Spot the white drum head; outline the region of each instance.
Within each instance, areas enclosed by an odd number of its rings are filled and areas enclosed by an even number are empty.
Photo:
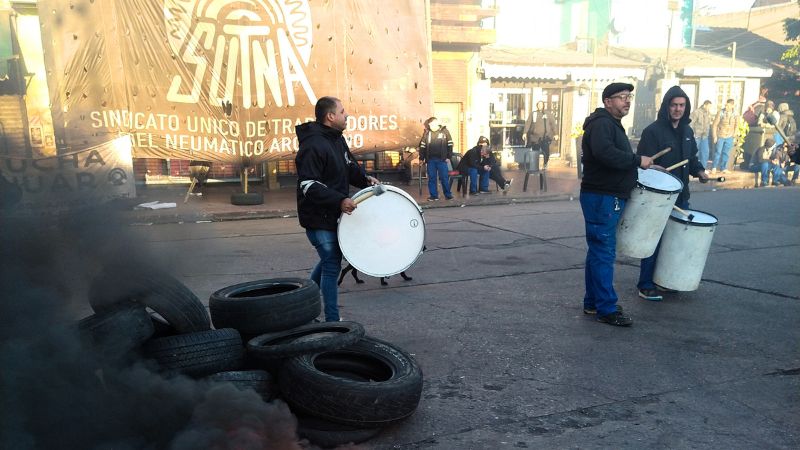
[[[671,213],[671,217],[680,222],[700,226],[711,226],[717,224],[718,220],[715,216],[701,211],[693,210],[684,210],[689,214],[693,214],[693,219],[689,221],[688,217],[677,211],[673,210]]]
[[[416,202],[406,192],[392,186],[383,185],[386,190],[382,195],[369,197],[359,204],[351,215],[343,214],[338,225],[338,239],[343,255],[351,265],[364,274],[377,277],[394,275],[406,270],[419,258],[424,246],[425,226],[421,211]],[[373,189],[367,188],[353,195],[354,200]]]
[[[683,184],[681,180],[669,173],[654,169],[648,169],[644,170],[640,168],[638,169],[638,183],[647,189],[669,193],[680,192],[683,188]]]

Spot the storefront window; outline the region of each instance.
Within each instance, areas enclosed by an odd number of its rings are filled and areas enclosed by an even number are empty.
[[[523,145],[522,134],[526,116],[526,93],[519,89],[512,89],[510,90],[496,91],[495,99],[490,105],[490,144],[493,151],[503,150],[503,147]]]

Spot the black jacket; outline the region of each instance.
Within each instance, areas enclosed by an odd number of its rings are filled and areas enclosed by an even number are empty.
[[[480,150],[480,146],[475,146],[466,152],[461,159],[457,165],[456,170],[463,174],[467,173],[469,168],[474,168],[478,169],[482,166],[481,161]]]
[[[657,120],[644,129],[637,150],[638,155],[650,156],[670,146],[671,151],[660,157],[655,163],[665,168],[687,159],[689,163],[670,172],[684,183],[683,190],[676,200],[676,205],[688,202],[690,194],[689,189],[689,175],[697,177],[699,173],[705,170],[697,157],[698,150],[692,129],[689,125],[690,121],[691,107],[689,98],[679,86],[673,86],[666,92],[657,116]],[[676,97],[682,97],[686,99],[686,110],[677,127],[673,128],[669,115],[669,103]]]
[[[439,130],[433,132],[429,130],[424,131],[419,147],[420,158],[425,161],[434,158],[443,160],[448,159],[452,156],[454,143],[450,134],[446,127],[442,126]]]
[[[604,108],[597,108],[591,115],[587,117],[583,125],[584,133],[582,143],[583,178],[581,184],[581,191],[604,194],[626,199],[630,197],[630,192],[635,186],[637,178],[637,168],[641,163],[641,157],[634,153],[620,120],[615,118]]]
[[[336,231],[337,221],[341,214],[340,204],[343,199],[349,196],[349,185],[362,188],[367,187],[369,183],[364,172],[355,160],[349,149],[341,132],[316,122],[309,122],[296,126],[296,132],[299,142],[299,150],[295,159],[298,177],[297,192],[298,217],[301,226],[305,228]]]

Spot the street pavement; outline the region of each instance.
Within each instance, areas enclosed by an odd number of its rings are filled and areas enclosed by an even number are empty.
[[[413,281],[392,277],[385,288],[374,277],[357,286],[349,276],[342,284],[340,300],[343,318],[363,323],[368,334],[392,342],[415,356],[424,373],[423,395],[417,413],[366,443],[370,448],[481,449],[516,448],[710,448],[741,449],[800,448],[800,257],[799,188],[726,189],[693,183],[692,208],[715,214],[720,220],[699,290],[667,296],[664,302],[647,302],[636,297],[637,259],[618,256],[615,284],[623,307],[635,322],[629,329],[598,323],[582,312],[585,240],[576,184],[565,175],[562,187],[543,193],[520,194],[521,181],[516,174],[513,192],[425,205],[427,251],[408,272]],[[308,275],[317,258],[293,214],[294,193],[291,189],[270,196],[260,213],[229,215],[221,205],[191,206],[177,213],[126,212],[142,245],[167,264],[204,302],[217,289],[247,280]],[[753,180],[751,175],[742,174],[741,188]],[[273,217],[229,222],[223,219]]]
[[[283,217],[296,215],[296,194],[293,186],[285,186],[279,189],[265,190],[260,184],[250,184],[249,192],[263,192],[265,201],[262,205],[240,206],[230,204],[230,194],[241,190],[241,186],[228,184],[209,184],[193,191],[202,195],[192,195],[184,202],[188,184],[137,186],[137,198],[118,202],[125,221],[130,223],[143,224],[183,223],[201,221],[219,221]],[[576,168],[570,167],[561,161],[551,161],[550,168],[545,172],[546,188],[541,190],[537,173],[530,175],[527,191],[525,188],[525,172],[520,170],[504,170],[504,176],[514,181],[506,193],[497,190],[494,182],[490,183],[491,194],[464,196],[455,192],[457,185],[453,184],[454,200],[446,201],[440,191],[440,201],[427,203],[428,192],[426,179],[421,186],[418,180],[413,180],[408,186],[404,183],[393,183],[397,187],[403,189],[425,209],[434,208],[549,201],[576,198],[580,188],[580,181],[577,177]],[[692,192],[698,192],[731,189],[752,188],[754,179],[752,173],[735,171],[724,175],[725,182],[712,181],[703,185],[693,178],[691,184]],[[176,203],[174,208],[150,210],[135,207],[140,204],[149,202]]]

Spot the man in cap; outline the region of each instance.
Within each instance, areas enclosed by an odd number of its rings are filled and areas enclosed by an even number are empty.
[[[660,158],[660,164],[669,167],[688,159],[688,163],[671,170],[671,173],[683,183],[683,189],[676,199],[675,204],[680,208],[689,209],[689,179],[690,175],[705,181],[709,178],[704,169],[706,162],[698,159],[698,148],[693,131],[690,127],[691,105],[687,94],[678,86],[673,86],[665,94],[656,121],[646,127],[643,131],[637,150],[638,155],[651,156],[668,146],[672,150]],[[639,297],[652,301],[661,301],[664,297],[657,291],[670,292],[670,290],[656,285],[653,280],[660,242],[653,255],[641,260],[639,281],[637,285]]]
[[[652,157],[634,154],[620,119],[629,113],[634,86],[627,83],[612,83],[603,90],[602,97],[604,107],[596,109],[583,123],[584,134],[582,144],[583,179],[581,184],[580,201],[585,223],[586,239],[588,247],[585,266],[585,281],[584,314],[596,314],[596,321],[617,326],[630,326],[633,322],[617,305],[618,298],[613,285],[617,224],[637,179],[637,168],[654,168]]]

